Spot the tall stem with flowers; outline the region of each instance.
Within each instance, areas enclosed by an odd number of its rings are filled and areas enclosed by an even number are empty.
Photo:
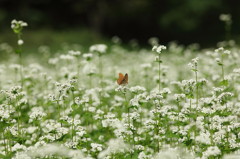
[[[17,36],[17,41],[18,39],[17,43],[18,47],[17,46],[16,52],[19,56],[20,73],[21,83],[22,89],[23,87],[23,75],[22,60],[22,46],[24,43],[24,41],[22,39],[22,33],[23,27],[25,27],[29,25],[26,22],[22,21],[12,20],[11,25],[11,27],[13,31]]]
[[[162,45],[158,45],[160,46],[153,46],[152,51],[153,51],[157,54],[155,58],[155,59],[158,64],[158,77],[159,78],[158,81],[159,79],[158,83],[159,81],[158,85],[159,83],[158,88],[160,93],[161,85],[161,62],[162,64],[161,56],[160,56],[163,50],[166,50],[166,46]]]

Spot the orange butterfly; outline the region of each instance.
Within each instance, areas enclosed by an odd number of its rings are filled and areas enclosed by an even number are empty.
[[[128,75],[126,72],[125,76],[121,73],[119,73],[119,77],[117,81],[117,82],[119,85],[123,85],[128,84]]]

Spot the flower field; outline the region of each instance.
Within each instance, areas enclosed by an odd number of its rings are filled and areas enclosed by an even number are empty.
[[[0,50],[10,57],[0,63],[0,158],[28,159],[37,158],[51,159],[60,158],[89,159],[216,159],[240,159],[240,135],[240,48],[232,41],[221,42],[216,48],[201,49],[195,44],[185,47],[173,42],[166,46],[159,45],[156,39],[151,38],[152,49],[144,49],[137,47],[127,49],[121,46],[116,38],[112,44],[93,44],[86,52],[76,48],[82,47],[67,45],[57,52],[52,52],[48,46],[40,46],[37,53],[40,58],[29,56],[25,57],[21,56],[24,51],[24,42],[22,38],[22,29],[27,25],[23,22],[14,21],[11,26],[17,36],[18,47],[16,53],[12,47],[5,43],[0,44]],[[123,73],[124,77],[119,77],[119,73]]]

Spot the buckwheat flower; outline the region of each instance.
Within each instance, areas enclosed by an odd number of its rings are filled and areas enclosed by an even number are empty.
[[[223,159],[239,159],[240,157],[240,152],[237,152],[233,153],[224,155]]]
[[[32,157],[27,154],[23,152],[17,152],[16,155],[11,159],[32,159]]]
[[[162,89],[161,93],[167,95],[165,94],[170,94],[171,92],[172,91],[168,88],[163,88],[163,91]]]
[[[193,69],[193,71],[198,71],[196,70],[195,70],[199,60],[199,57],[197,57],[193,59],[192,60],[188,65],[189,67]]]
[[[57,100],[56,96],[53,94],[49,94],[48,97],[49,100],[53,102],[56,102]]]
[[[201,80],[200,78],[198,82],[203,85],[204,84],[208,83],[208,80],[203,78],[201,78]]]
[[[88,133],[84,130],[85,129],[81,127],[81,129],[77,128],[79,130],[76,130],[76,135],[80,137],[82,137],[86,134]]]
[[[146,97],[146,100],[156,100],[154,99],[158,100],[163,99],[163,97],[162,93],[160,93],[156,90],[155,90],[151,92],[149,96]]]
[[[130,113],[130,117],[133,121],[134,120],[140,119],[140,114],[137,112],[132,112],[134,113]]]
[[[10,126],[9,130],[13,136],[17,136],[18,134],[18,130],[17,125],[15,125],[11,127]]]
[[[234,70],[233,68],[233,73],[240,74],[240,68],[235,68]]]
[[[28,155],[32,157],[30,158],[53,158],[51,157],[58,158],[63,158],[80,159],[91,159],[93,158],[89,158],[85,157],[85,156],[82,151],[77,150],[73,150],[68,148],[63,145],[55,144],[46,144],[38,146],[37,146],[33,148],[28,151],[27,152]]]
[[[92,45],[89,50],[91,51],[89,52],[93,52],[102,53],[100,54],[106,53],[107,46],[104,44],[94,44],[96,45]]]
[[[59,59],[60,58],[49,58],[48,63],[54,65],[56,65],[58,63]]]
[[[231,22],[232,20],[231,21],[231,17],[232,19],[231,14],[220,14],[219,19],[224,22]]]
[[[56,121],[52,119],[47,119],[49,120],[45,120],[45,121],[41,123],[41,127],[43,128],[43,131],[47,133],[52,131],[56,130],[61,127],[61,124]]]
[[[109,155],[113,155],[119,153],[124,153],[129,152],[129,150],[130,146],[124,142],[124,140],[118,138],[116,139],[110,139],[112,140],[108,141],[107,146],[107,148],[101,152],[99,153],[98,158],[100,158],[98,159],[103,158]]]
[[[152,51],[157,52],[155,53],[161,54],[162,52],[162,50],[166,50],[166,46],[162,45],[156,46],[157,45],[153,46]]]
[[[178,101],[182,100],[180,99],[185,99],[186,97],[186,95],[184,94],[174,94],[174,99]]]
[[[66,54],[68,55],[60,55],[60,57],[59,58],[63,60],[67,60],[72,61],[74,58],[74,56],[70,55]]]
[[[231,51],[227,50],[225,50],[224,49],[223,54],[227,55],[230,55]]]
[[[213,91],[211,93],[214,95],[221,93],[224,89],[223,87],[213,87]]]
[[[39,128],[37,127],[28,127],[26,131],[28,132],[26,133],[32,134]]]
[[[150,130],[153,130],[155,127],[156,121],[151,119],[148,119],[148,120],[144,122],[145,127]]]
[[[83,58],[84,58],[88,61],[89,61],[93,58],[93,54],[91,53],[85,53],[84,55],[83,53]]]
[[[44,112],[42,107],[33,107],[31,110],[30,114],[29,112],[29,118],[30,116],[29,122],[33,122],[35,120],[40,120],[47,115],[46,114],[45,112]]]
[[[181,159],[179,158],[186,159],[194,159],[195,157],[189,150],[177,148],[165,147],[167,148],[165,148],[156,154],[153,159]]]
[[[139,103],[137,98],[134,98],[130,100],[130,102],[131,106],[138,107],[139,107]]]
[[[82,105],[86,103],[89,103],[90,100],[89,97],[83,96],[81,100],[79,97],[76,97],[75,99],[75,103],[78,105]]]
[[[146,88],[139,86],[133,86],[135,87],[130,87],[129,91],[130,89],[130,92],[135,93],[141,93],[146,91]]]
[[[103,148],[101,147],[104,147],[100,144],[95,143],[91,143],[91,151],[94,152],[99,152],[103,150]]]
[[[128,92],[126,91],[129,90],[129,88],[127,86],[123,85],[119,85],[115,90],[116,92],[120,92],[124,93]]]
[[[79,51],[69,50],[68,53],[69,55],[74,56],[80,56],[81,54],[81,52]]]
[[[17,45],[23,45],[24,43],[25,42],[21,39],[20,40],[19,39],[17,43],[19,44]]]
[[[209,144],[210,146],[211,143],[210,134],[207,130],[206,132],[200,132],[200,133],[196,138],[195,140],[198,142],[202,143],[203,144]]]
[[[96,120],[102,119],[104,113],[105,112],[99,109],[96,111],[96,113],[93,118]]]
[[[145,150],[144,149],[144,146],[142,145],[135,145],[134,149],[141,151]]]
[[[15,152],[21,150],[25,150],[26,148],[27,147],[18,143],[17,143],[12,147],[12,151]]]
[[[203,152],[203,157],[206,157],[207,158],[211,156],[217,156],[221,154],[221,152],[217,146],[210,146],[212,147],[208,147],[206,151]]]
[[[225,102],[229,97],[233,97],[235,95],[233,93],[229,92],[224,92],[220,94],[217,98],[220,103]]]
[[[68,141],[64,143],[64,147],[65,145],[66,147],[76,149],[78,144],[78,142],[74,141]]]
[[[146,153],[142,151],[142,152],[139,153],[138,158],[139,159],[150,159],[151,156],[144,154]]]
[[[20,20],[21,21],[18,21],[14,19],[14,20],[11,21],[11,27],[15,33],[18,33],[16,34],[20,33],[24,26],[25,27],[29,25],[27,23]]]
[[[221,53],[225,50],[223,49],[225,48],[221,47],[217,49],[215,49],[216,54],[217,53]]]

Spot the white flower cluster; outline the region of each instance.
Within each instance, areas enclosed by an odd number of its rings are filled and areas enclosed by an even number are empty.
[[[166,50],[166,46],[162,45],[156,46],[157,45],[153,46],[152,51],[157,52],[155,53],[161,54],[163,50]]]
[[[105,44],[94,44],[96,45],[92,45],[89,50],[91,51],[89,52],[93,52],[102,53],[100,54],[106,53],[107,47]]]
[[[36,120],[41,120],[44,116],[45,118],[46,114],[43,109],[42,107],[33,107],[31,110],[31,112],[29,114],[30,119],[29,122],[32,122]]]
[[[221,14],[219,17],[220,20],[224,22],[231,22],[231,17],[232,19],[231,14]]]
[[[20,29],[20,28],[28,26],[29,25],[25,22],[20,20],[21,21],[18,21],[14,19],[14,20],[11,21],[11,28],[15,30],[16,29]]]

